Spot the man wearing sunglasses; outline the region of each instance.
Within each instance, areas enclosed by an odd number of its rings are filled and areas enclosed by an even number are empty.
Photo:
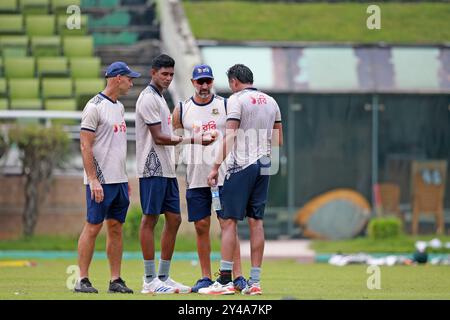
[[[216,143],[206,146],[198,144],[185,145],[182,153],[186,167],[186,178],[187,186],[186,197],[189,222],[194,222],[197,238],[197,249],[201,268],[202,276],[192,288],[192,292],[198,292],[199,289],[209,287],[213,282],[211,278],[211,265],[210,256],[211,250],[209,233],[212,199],[211,190],[207,183],[207,175],[211,169],[221,143]],[[194,67],[191,82],[194,88],[194,95],[177,106],[173,113],[173,129],[184,129],[184,135],[198,140],[201,135],[208,135],[220,140],[225,132],[226,118],[226,99],[212,92],[214,78],[210,65],[201,64]],[[238,244],[234,253],[234,287],[238,290],[245,288],[246,281],[241,274],[240,252]],[[225,169],[225,165],[220,168],[218,184],[220,191],[223,184]],[[236,235],[236,241],[239,245],[239,240]],[[221,209],[216,212],[220,214]]]

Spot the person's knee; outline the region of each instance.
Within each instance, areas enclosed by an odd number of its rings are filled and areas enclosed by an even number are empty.
[[[102,223],[96,224],[86,223],[84,230],[84,233],[89,237],[96,237],[100,231],[103,225],[103,221]]]
[[[202,235],[209,234],[210,227],[210,223],[206,219],[202,219],[200,220],[195,222],[195,227],[197,234],[201,236]]]
[[[119,222],[119,221],[112,219],[110,220],[108,220],[108,235],[114,237],[120,237],[122,234],[122,223]]]
[[[150,215],[143,215],[141,221],[141,228],[153,230],[157,223],[159,218],[159,216],[155,215],[156,216]]]
[[[182,219],[180,214],[177,214],[167,213],[165,216],[167,227],[171,229],[178,229],[181,224]]]

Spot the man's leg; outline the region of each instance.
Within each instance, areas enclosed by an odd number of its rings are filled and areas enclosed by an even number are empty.
[[[88,278],[88,272],[89,268],[92,258],[94,250],[96,238],[102,227],[103,223],[96,224],[92,224],[88,222],[86,222],[85,226],[84,226],[78,242],[78,263],[80,270],[80,279]]]
[[[210,216],[194,222],[197,238],[196,236],[197,244],[197,250],[201,268],[202,277],[206,277],[211,278],[211,268],[210,255],[211,251],[210,234]]]
[[[174,250],[177,232],[179,227],[181,223],[181,218],[180,214],[176,214],[171,212],[165,212],[165,222],[161,237],[161,260],[171,260]]]
[[[107,254],[109,261],[111,273],[111,281],[118,279],[120,277],[121,269],[122,254],[123,250],[122,233],[122,223],[114,219],[107,219]]]
[[[255,219],[249,217],[248,220],[250,231],[250,235],[251,257],[251,263],[252,267],[256,267],[260,268],[262,264],[264,248],[265,243],[263,223],[263,219]]]
[[[140,233],[139,233],[142,252],[143,258],[145,260],[154,260],[155,249],[154,244],[154,229],[158,221],[159,215],[147,215],[143,214],[140,227]]]

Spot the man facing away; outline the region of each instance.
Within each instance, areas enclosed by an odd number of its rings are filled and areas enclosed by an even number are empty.
[[[193,293],[202,288],[208,287],[212,284],[210,255],[211,251],[210,234],[210,222],[212,199],[210,188],[207,183],[207,176],[213,165],[221,144],[217,142],[207,146],[197,144],[183,147],[184,159],[187,167],[186,178],[187,186],[186,197],[189,222],[194,222],[197,240],[197,249],[202,276],[192,288]],[[173,112],[173,129],[183,129],[186,137],[200,137],[201,133],[217,135],[216,140],[221,142],[221,137],[225,134],[226,112],[226,99],[212,93],[214,79],[211,67],[204,64],[194,66],[191,82],[194,88],[194,95],[188,99],[176,106]],[[246,282],[241,273],[239,240],[237,237],[234,255],[234,266],[233,271],[235,278],[233,282],[236,289],[241,290],[245,287]],[[218,184],[220,192],[222,188],[225,169],[225,164],[220,167]],[[220,223],[221,210],[216,210]]]
[[[238,64],[231,67],[227,72],[228,80],[230,88],[234,94],[229,98],[226,128],[226,135],[223,141],[223,153],[219,156],[208,177],[209,186],[215,184],[218,178],[218,169],[230,150],[227,168],[227,173],[223,187],[222,200],[223,204],[221,250],[220,275],[216,282],[207,288],[200,289],[198,293],[207,294],[234,294],[234,288],[231,279],[231,271],[233,267],[233,257],[236,245],[237,220],[242,220],[247,216],[250,233],[251,259],[250,277],[247,282],[247,286],[242,290],[242,294],[257,295],[263,294],[260,284],[260,278],[264,247],[264,238],[263,217],[268,194],[271,144],[282,145],[282,133],[281,116],[279,106],[273,98],[253,87],[253,72],[243,64]]]
[[[93,287],[88,277],[88,272],[94,251],[95,241],[105,219],[107,224],[107,253],[111,274],[108,293],[134,293],[126,285],[120,276],[123,246],[122,241],[122,225],[125,221],[128,207],[130,190],[126,170],[126,157],[127,149],[126,126],[124,118],[124,107],[118,99],[121,96],[126,95],[133,85],[132,79],[140,76],[140,74],[131,70],[124,62],[117,61],[111,64],[107,69],[105,74],[107,85],[105,89],[90,100],[86,105],[82,114],[80,138],[80,143],[84,169],[84,184],[86,185],[87,221],[80,236],[78,244],[78,260],[80,271],[80,277],[75,286],[74,291],[85,293],[98,293],[97,289]]]
[[[175,281],[169,277],[170,266],[173,253],[178,229],[181,222],[178,185],[175,170],[175,145],[182,143],[194,143],[193,138],[183,138],[172,133],[172,124],[170,111],[162,93],[167,89],[173,80],[175,62],[169,55],[162,54],[153,59],[151,69],[151,83],[141,92],[136,105],[136,141],[137,167],[139,179],[141,205],[143,213],[140,229],[140,239],[144,263],[144,274],[142,293],[168,294],[173,293],[189,293],[191,288]],[[158,273],[156,275],[155,260],[154,230],[160,214],[165,214],[165,223],[161,238],[161,254]],[[212,143],[212,139],[204,143]]]

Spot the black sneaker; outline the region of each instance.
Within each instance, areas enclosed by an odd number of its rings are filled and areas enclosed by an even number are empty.
[[[111,281],[110,280],[108,293],[127,293],[132,294],[133,292],[133,290],[132,290],[126,286],[125,282],[119,277],[119,278],[113,281]]]
[[[92,285],[88,278],[83,278],[77,282],[74,288],[74,292],[87,293],[98,293],[98,290],[92,286]]]

